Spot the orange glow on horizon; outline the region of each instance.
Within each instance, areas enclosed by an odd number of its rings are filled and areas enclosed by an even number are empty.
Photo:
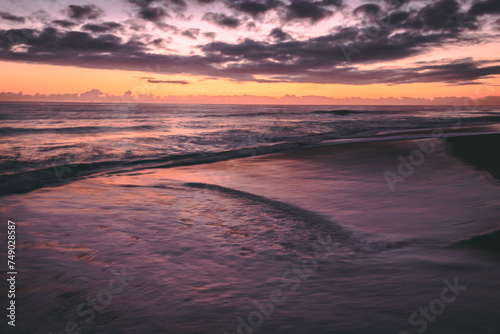
[[[0,62],[0,69],[3,79],[0,84],[0,92],[6,92],[30,94],[69,94],[82,93],[95,89],[99,90],[110,95],[120,96],[129,90],[135,95],[146,94],[162,97],[169,96],[234,96],[249,95],[278,98],[288,95],[293,95],[301,97],[310,95],[341,99],[353,97],[357,98],[374,99],[394,97],[399,98],[403,97],[431,99],[436,97],[461,96],[474,98],[490,95],[499,95],[498,83],[500,75],[484,81],[487,85],[470,85],[454,86],[443,83],[418,83],[394,85],[381,84],[361,85],[300,83],[273,83],[237,82],[222,78],[217,80],[193,75],[165,75],[148,72],[97,69],[12,62]],[[150,83],[140,77],[152,77],[159,80],[189,81],[187,85],[164,83],[160,84]]]

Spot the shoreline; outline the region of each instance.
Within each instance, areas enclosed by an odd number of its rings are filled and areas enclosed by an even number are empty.
[[[464,127],[456,129],[418,129],[378,134],[368,137],[329,139],[310,144],[297,142],[281,143],[250,148],[243,148],[220,152],[161,157],[155,159],[138,161],[121,161],[115,165],[111,162],[99,162],[87,164],[73,164],[70,173],[62,179],[56,172],[63,170],[67,165],[57,166],[11,174],[0,175],[0,184],[3,190],[0,192],[0,196],[28,193],[34,190],[46,187],[59,186],[87,177],[98,174],[120,174],[151,169],[166,169],[186,166],[207,165],[220,162],[256,157],[262,157],[283,154],[290,152],[306,152],[314,148],[345,147],[352,145],[361,146],[382,143],[408,142],[420,140],[429,140],[442,136],[452,147],[449,153],[459,158],[464,162],[480,170],[485,170],[489,172],[496,178],[500,180],[500,158],[494,154],[495,149],[499,151],[500,139],[500,127],[495,125],[483,125],[485,126]],[[439,131],[441,135],[436,137],[435,131]],[[482,148],[478,153],[476,147]],[[466,132],[474,129],[475,132]]]
[[[454,137],[447,138],[447,142],[451,144],[450,153],[476,169],[489,172],[495,178],[500,181],[500,134],[497,133],[493,134],[477,134],[472,136]]]

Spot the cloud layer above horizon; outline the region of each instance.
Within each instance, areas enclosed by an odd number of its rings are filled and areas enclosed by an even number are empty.
[[[33,7],[22,1],[14,5],[0,4],[0,60],[92,68],[143,71],[159,74],[187,74],[229,79],[238,82],[287,82],[333,84],[391,84],[441,82],[453,85],[475,84],[500,73],[499,47],[500,43],[500,0],[469,1],[447,0],[431,1],[423,0],[375,0],[369,1],[321,0],[114,0],[106,3],[41,0]],[[484,45],[491,45],[491,54],[477,54],[469,50]],[[469,51],[447,53],[442,57],[443,50],[450,46]],[[167,82],[163,83],[189,84],[187,82]]]

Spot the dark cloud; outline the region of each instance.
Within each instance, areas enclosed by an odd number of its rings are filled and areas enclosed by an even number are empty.
[[[383,2],[383,4],[391,8],[395,8],[398,9],[409,3],[412,0],[380,0],[378,1]]]
[[[216,37],[216,33],[214,32],[207,32],[203,33],[203,36],[208,37],[206,38],[211,38],[212,39]]]
[[[75,23],[70,21],[64,20],[53,20],[52,23],[65,28],[69,28],[74,26],[78,24]]]
[[[11,33],[21,34],[21,31],[0,31],[0,59],[37,62],[95,68],[118,68],[128,70],[143,70],[147,65],[159,64],[158,72],[166,74],[179,73],[187,73],[230,78],[236,80],[255,80],[253,76],[260,75],[269,76],[271,81],[359,84],[382,83],[393,84],[419,82],[445,82],[454,84],[486,78],[495,74],[500,74],[500,66],[493,63],[474,62],[471,58],[445,64],[421,64],[415,68],[364,70],[346,64],[345,57],[338,46],[355,41],[359,32],[354,28],[342,29],[333,34],[318,37],[303,41],[279,41],[275,43],[260,42],[248,39],[236,44],[213,42],[201,47],[204,55],[195,55],[185,56],[152,54],[146,44],[139,41],[124,41],[118,36],[105,34],[95,37],[86,33],[77,31],[61,32],[53,28],[47,28],[34,34],[33,38],[24,43],[28,50],[22,53],[11,51],[12,46],[5,36]],[[418,54],[428,46],[442,41],[444,37],[440,35],[427,36],[402,34],[393,39],[381,38],[370,43],[357,56],[358,63],[367,63],[399,59]],[[174,83],[155,79],[151,77],[152,83]]]
[[[248,39],[238,44],[216,42],[205,45],[202,49],[209,55],[220,57],[229,62],[253,61],[256,69],[259,63],[265,66],[271,63],[286,62],[287,66],[281,66],[286,73],[285,67],[295,67],[294,71],[300,68],[305,72],[326,69],[336,66],[342,66],[347,62],[346,55],[342,50],[358,50],[358,53],[354,53],[350,56],[358,63],[394,60],[421,53],[427,47],[446,38],[438,34],[425,36],[415,33],[411,34],[407,33],[396,34],[390,38],[387,37],[388,32],[382,32],[368,41],[364,35],[362,30],[353,28],[343,28],[335,33],[302,41],[294,41],[280,42],[273,44]]]
[[[23,17],[13,15],[7,12],[4,12],[0,11],[0,17],[1,19],[13,22],[23,23],[25,22],[25,18]]]
[[[166,16],[168,16],[164,9],[160,7],[145,7],[147,8],[142,8],[139,12],[140,17],[150,21],[157,21],[161,19]]]
[[[32,29],[11,29],[7,31],[3,30],[0,30],[0,50],[9,50],[12,46],[29,43],[30,40],[32,40],[36,31]]]
[[[152,77],[141,77],[139,78],[145,80],[149,83],[162,84],[179,84],[184,85],[191,84],[187,81],[183,80],[162,80],[156,79]]]
[[[122,27],[122,25],[118,23],[114,22],[103,22],[105,23],[97,24],[87,24],[82,27],[83,30],[87,30],[92,32],[101,33],[111,31]]]
[[[460,6],[458,2],[454,0],[442,0],[425,6],[407,21],[407,26],[413,28],[425,31],[434,30],[442,30],[454,32],[457,32],[464,29],[471,29],[473,30],[477,28],[476,19],[468,14],[460,11]]]
[[[138,6],[138,7],[142,8],[150,6],[153,3],[157,3],[160,1],[158,0],[128,0],[128,2]]]
[[[314,23],[327,17],[334,13],[329,8],[326,8],[334,4],[328,4],[332,1],[323,2],[325,1],[292,0],[287,7],[287,11],[286,18],[288,20],[303,19],[307,19]]]
[[[233,8],[241,12],[249,14],[255,17],[260,14],[264,13],[272,9],[274,9],[283,4],[278,0],[237,0],[235,1],[227,1],[229,7]]]
[[[120,50],[122,46],[121,43],[121,38],[110,34],[105,35],[101,35],[96,38],[91,37],[88,33],[72,31],[63,36],[59,41],[61,47],[66,48],[72,50],[78,50],[98,52],[116,52]]]
[[[138,11],[137,15],[141,18],[154,22],[162,21],[160,20],[168,15],[167,13],[162,7],[156,6],[151,6],[151,4],[157,2],[157,0],[127,0],[138,7]]]
[[[431,51],[440,46],[452,43],[472,43],[481,41],[480,37],[468,32],[475,31],[484,20],[477,20],[478,11],[471,14],[472,8],[461,6],[454,0],[442,0],[407,6],[388,5],[376,0],[354,9],[357,15],[374,15],[377,19],[363,20],[352,26],[334,27],[330,34],[295,41],[283,28],[274,28],[265,40],[244,39],[234,43],[215,41],[199,46],[198,52],[189,55],[167,54],[154,54],[155,50],[165,47],[168,37],[137,32],[127,41],[123,35],[113,34],[113,29],[121,28],[118,23],[110,22],[85,24],[80,31],[57,30],[55,25],[69,28],[64,23],[53,21],[54,25],[38,31],[30,30],[31,38],[14,39],[7,36],[23,36],[27,30],[15,29],[0,31],[0,60],[20,61],[95,68],[107,68],[127,70],[138,70],[157,65],[161,67],[157,72],[163,74],[186,73],[244,81],[256,81],[264,76],[267,82],[299,82],[361,84],[379,83],[444,82],[455,85],[475,82],[499,73],[500,67],[495,63],[478,62],[470,59],[434,64],[416,64],[413,68],[393,69],[384,68],[365,70],[365,65],[404,59]],[[335,9],[343,6],[342,1],[331,1],[279,0],[283,2],[277,8],[282,18],[293,20],[309,20],[313,23],[331,15]],[[159,27],[195,40],[202,32],[194,27],[183,31],[160,20],[175,8],[181,10],[186,3],[182,1],[150,0],[127,0],[133,4],[138,16],[144,10],[158,8],[162,10],[161,14],[147,17]],[[241,10],[244,0],[232,2],[232,13],[239,13],[240,17],[211,12],[204,14],[203,19],[226,28],[242,27],[248,20],[240,16],[259,15],[265,10]],[[245,0],[249,2],[270,5],[269,1]],[[213,39],[216,33],[206,32],[202,35]],[[174,83],[150,78],[157,83]],[[17,44],[24,44],[23,48],[13,48]],[[207,4],[213,1],[196,1]],[[226,0],[219,1],[227,5]]]
[[[490,66],[482,67],[471,62],[463,62],[448,68],[426,66],[423,73],[416,72],[415,78],[411,76],[411,71],[406,72],[399,70],[361,71],[350,65],[349,59],[360,65],[403,59],[423,53],[441,44],[456,40],[457,36],[446,31],[439,31],[422,34],[420,30],[395,32],[387,27],[380,27],[375,32],[368,27],[348,27],[331,34],[302,41],[287,41],[277,38],[275,43],[260,42],[249,39],[237,44],[218,42],[207,44],[202,48],[207,56],[220,59],[228,65],[221,70],[226,76],[232,76],[242,80],[251,80],[256,75],[269,75],[274,81],[327,82],[350,83],[354,84],[384,82],[389,83],[399,83],[411,81],[424,82],[426,77],[436,80],[472,80],[496,73],[498,67]],[[277,29],[275,35],[280,36]]]
[[[174,12],[179,14],[184,12],[188,6],[185,0],[128,0],[128,2],[136,6],[138,9],[137,15],[141,18],[154,22],[159,22],[165,17],[169,17],[169,11]]]
[[[127,52],[131,54],[144,49],[144,45],[138,42],[130,42],[124,43],[120,37],[110,34],[104,34],[97,37],[93,37],[87,33],[78,31],[73,31],[61,32],[51,27],[47,27],[41,31],[33,32],[32,37],[23,43],[28,47],[28,53],[19,55],[20,57],[48,59],[62,57],[65,53],[68,58],[83,52],[89,55],[94,53],[111,52]],[[10,46],[2,48],[1,55],[8,58],[14,56],[9,52]],[[13,30],[9,30],[7,33],[21,34],[23,31]]]
[[[355,9],[353,10],[353,14],[358,15],[358,14],[362,14],[372,16],[378,15],[380,13],[381,9],[379,5],[375,4],[365,4],[359,6]]]
[[[343,6],[344,5],[344,1],[342,0],[323,0],[322,3],[323,5],[328,6],[333,6],[339,8]]]
[[[487,78],[492,75],[500,74],[500,65],[492,65],[488,66],[487,62],[475,62],[471,59],[466,58],[448,63],[435,65],[426,65],[416,68],[408,70],[404,70],[394,71],[389,79],[397,83],[430,82],[444,82],[459,85],[472,82],[470,81],[482,78]]]
[[[206,12],[202,19],[213,23],[219,26],[229,28],[237,28],[241,23],[239,19],[237,17],[233,16],[227,16],[226,14],[220,13]]]
[[[181,13],[179,12],[184,12],[187,8],[188,6],[185,0],[167,0],[166,2],[167,6],[176,12]]]
[[[292,39],[290,35],[282,30],[281,28],[275,28],[270,32],[269,37],[277,41],[284,41],[290,39]]]
[[[164,42],[165,41],[161,38],[158,38],[153,40],[150,42],[156,46],[162,46]]]
[[[401,25],[400,24],[408,19],[410,15],[408,12],[404,11],[393,11],[395,12],[391,12],[385,19],[385,22],[387,22],[387,24],[397,25]]]
[[[180,34],[182,35],[189,38],[193,39],[197,39],[197,38],[200,33],[200,29],[196,28],[191,28],[186,30],[185,30]]]
[[[26,31],[20,29],[0,30],[0,59],[11,61],[22,61],[88,68],[115,69],[144,71],[144,69],[155,65],[162,66],[162,73],[182,73],[209,74],[213,61],[201,56],[186,56],[153,54],[143,41],[132,39],[125,41],[118,36],[110,34],[103,34],[96,37],[84,32],[73,31],[62,32],[52,28],[46,28],[41,31],[32,31],[33,38],[17,40],[13,44],[7,36],[20,35]],[[15,52],[12,48],[14,44],[24,44],[27,49],[27,52]]]
[[[500,14],[500,1],[496,0],[486,0],[488,1],[483,1],[474,3],[471,7],[469,11],[469,15],[477,16],[489,14]]]
[[[95,19],[99,17],[104,15],[104,11],[100,8],[95,5],[91,4],[89,5],[80,6],[78,5],[69,5],[68,8],[68,13],[69,17],[75,19],[79,20],[84,19]]]

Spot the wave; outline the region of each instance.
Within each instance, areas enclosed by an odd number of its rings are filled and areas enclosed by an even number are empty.
[[[289,222],[300,222],[300,225],[292,224],[290,233],[295,235],[298,229],[307,230],[307,232],[300,232],[300,235],[307,237],[311,233],[316,236],[329,236],[334,239],[334,243],[339,243],[343,247],[348,247],[351,252],[360,253],[378,253],[402,248],[417,243],[415,240],[391,240],[383,239],[375,241],[368,241],[365,235],[354,230],[348,229],[337,223],[315,212],[307,210],[292,204],[272,199],[262,196],[232,188],[211,184],[196,182],[183,183],[183,186],[201,190],[207,192],[216,192],[234,199],[250,201],[250,205],[262,204],[269,208],[265,210],[264,215],[275,212],[282,218]],[[301,244],[295,244],[293,248],[300,248]],[[306,242],[308,245],[314,238],[310,238]]]
[[[500,122],[500,116],[477,116],[473,117],[465,117],[461,119],[462,121],[475,122],[482,122],[486,121],[491,122]]]
[[[331,222],[323,217],[315,213],[298,207],[287,203],[274,200],[265,197],[234,189],[212,184],[189,182],[184,184],[184,186],[212,191],[214,191],[236,197],[248,199],[257,202],[268,205],[277,210],[285,212],[290,215],[297,217],[304,221],[308,226],[317,225],[324,225],[329,226]]]
[[[142,126],[119,127],[97,126],[68,127],[58,128],[22,128],[4,127],[0,128],[0,136],[5,136],[19,134],[32,134],[47,133],[70,134],[95,133],[99,132],[128,131],[133,131],[152,130],[157,127],[150,125],[140,125]]]
[[[57,145],[59,146],[43,147],[38,149],[38,151],[42,152],[46,152],[60,149],[75,148],[79,147],[76,145]]]
[[[359,111],[347,109],[343,109],[339,110],[322,110],[314,111],[311,113],[316,114],[329,114],[341,116],[345,116],[355,114],[360,114],[367,113],[364,111]]]
[[[275,210],[284,212],[296,218],[299,218],[305,222],[307,226],[321,226],[329,228],[333,226],[331,221],[318,214],[284,202],[274,200],[247,192],[231,188],[229,188],[213,184],[194,182],[183,183],[184,186],[199,189],[203,189],[209,191],[213,191],[239,198],[243,198],[270,206]],[[339,231],[342,230],[340,226],[335,226]],[[343,231],[346,235],[349,233]],[[348,238],[351,238],[350,234]]]
[[[213,114],[201,116],[202,117],[247,117],[268,116],[275,116],[279,115],[280,116],[297,115],[320,114],[327,114],[342,115],[360,114],[378,112],[376,111],[364,111],[345,109],[339,110],[322,110],[298,112],[285,112],[281,111],[273,112],[262,112],[248,113],[226,114]],[[383,111],[379,111],[379,113],[383,113]]]
[[[292,115],[303,115],[308,113],[300,112],[256,112],[254,113],[248,113],[226,114],[212,114],[200,116],[200,117],[204,118],[231,117],[249,117],[266,116],[270,116],[279,115],[283,116]]]
[[[353,143],[366,143],[380,141],[408,140],[432,138],[432,134],[404,135],[361,137],[344,139],[339,137],[335,131],[317,134],[310,134],[291,141],[276,143],[267,143],[256,146],[244,147],[220,151],[170,155],[159,157],[124,158],[120,160],[109,160],[86,163],[77,163],[61,165],[55,164],[51,167],[34,170],[0,175],[0,196],[15,193],[24,193],[47,186],[64,184],[80,177],[102,172],[113,173],[119,173],[154,168],[166,168],[202,164],[248,157],[262,155],[285,152],[291,150],[308,147],[352,144]],[[466,137],[473,137],[478,134],[452,133],[447,140],[453,140],[455,136],[459,138]],[[500,134],[492,134],[498,137]]]
[[[470,247],[471,248],[490,251],[500,253],[500,230],[494,230],[496,231],[489,232],[484,234],[478,235],[466,240],[462,240],[455,243],[452,246]]]
[[[200,116],[201,117],[208,117],[212,118],[223,117],[246,117],[269,116],[276,116],[301,115],[305,116],[313,114],[327,114],[340,116],[344,116],[362,114],[392,114],[401,113],[401,110],[364,110],[342,109],[336,110],[316,110],[312,111],[292,112],[285,112],[281,111],[271,112],[267,111],[265,112],[243,113],[221,114],[212,114]]]
[[[134,160],[119,160],[103,161],[88,163],[77,163],[61,165],[53,165],[52,167],[29,171],[0,175],[0,196],[15,193],[25,193],[42,187],[54,185],[60,185],[80,177],[102,172],[117,173],[134,170],[140,170],[150,168],[165,168],[201,164],[246,157],[282,152],[303,147],[321,142],[326,137],[324,136],[307,136],[297,141],[251,147],[247,147],[215,152],[192,153],[184,154],[172,155],[156,158],[142,158]]]

